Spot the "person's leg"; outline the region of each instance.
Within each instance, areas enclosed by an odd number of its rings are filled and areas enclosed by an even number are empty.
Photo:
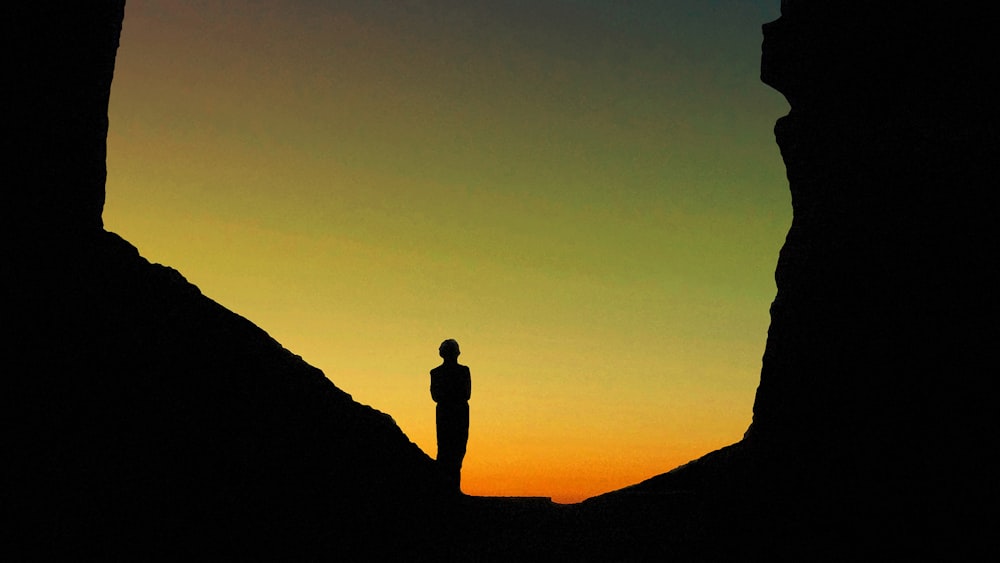
[[[437,460],[450,490],[460,493],[461,471],[462,464],[465,453],[468,434],[468,405],[443,405],[439,404],[437,410],[437,427],[438,449]]]

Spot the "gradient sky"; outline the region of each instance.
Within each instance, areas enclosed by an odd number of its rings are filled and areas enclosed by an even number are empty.
[[[359,400],[391,415],[407,435],[432,457],[436,452],[428,370],[438,364],[437,346],[444,338],[457,338],[473,377],[470,438],[462,487],[469,494],[546,496],[568,503],[638,482],[740,439],[749,424],[774,292],[773,270],[791,215],[787,183],[771,127],[788,109],[782,97],[759,82],[760,24],[778,17],[779,0],[334,0],[260,1],[128,0],[111,99],[106,227],[133,242],[147,259],[175,267],[208,296],[251,320]]]

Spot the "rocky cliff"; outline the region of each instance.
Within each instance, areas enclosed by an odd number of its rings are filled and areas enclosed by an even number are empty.
[[[935,533],[973,515],[963,503],[975,490],[986,490],[996,441],[995,406],[997,395],[989,381],[991,353],[997,340],[997,275],[991,262],[997,251],[995,156],[1000,145],[996,82],[992,80],[1000,45],[984,13],[934,2],[818,2],[785,1],[780,19],[764,27],[762,80],[786,95],[792,111],[778,121],[775,131],[792,191],[794,219],[778,261],[776,279],[778,287],[748,442],[806,460],[815,467],[801,479],[811,486],[829,488],[867,508],[866,526],[881,518],[922,518],[908,532],[925,526]]]
[[[558,512],[546,508],[514,522],[509,509],[490,512],[475,502],[446,514],[431,461],[384,415],[359,404],[251,323],[217,305],[169,268],[147,263],[128,243],[101,228],[107,103],[123,2],[107,0],[84,3],[6,3],[2,21],[11,44],[4,67],[14,97],[7,123],[2,372],[3,505],[12,549],[23,559],[49,559],[56,552],[84,559],[318,558],[324,557],[506,560],[548,557],[580,560],[749,559],[868,559],[893,553],[955,558],[991,547],[992,519],[981,515],[995,495],[997,429],[992,357],[998,339],[996,162],[1000,141],[995,69],[1000,44],[984,7],[921,1],[782,2],[782,18],[765,26],[761,78],[787,96],[792,109],[775,127],[793,198],[794,219],[778,261],[775,299],[752,423],[743,441],[643,483]]]
[[[628,506],[657,517],[674,512],[688,514],[688,539],[735,553],[754,551],[796,559],[873,557],[876,550],[953,556],[986,545],[990,533],[980,505],[995,495],[997,430],[992,358],[998,337],[995,257],[998,253],[996,157],[1000,142],[995,75],[1000,45],[991,20],[979,7],[928,2],[814,1],[782,1],[782,18],[763,26],[762,80],[785,95],[792,109],[774,127],[792,193],[793,221],[777,263],[777,286],[752,423],[743,441],[644,483],[584,504],[597,521]],[[679,542],[677,532],[663,526],[624,543],[641,546]]]
[[[910,441],[928,447],[927,436],[916,437],[917,423],[938,427],[977,413],[959,407],[984,401],[984,365],[994,340],[995,278],[988,257],[996,254],[993,156],[998,148],[996,87],[989,78],[998,43],[976,11],[945,8],[939,3],[915,2],[902,9],[889,2],[818,2],[784,2],[782,18],[764,27],[762,80],[786,95],[792,110],[775,125],[776,138],[787,168],[794,218],[775,271],[778,288],[749,439],[834,440],[882,449],[880,444]]]
[[[90,230],[100,227],[106,175],[106,139],[108,128],[107,108],[125,0],[88,3],[54,2],[41,3],[7,2],[2,9],[5,41],[4,66],[5,93],[9,100],[5,116],[5,179],[12,181],[4,190],[5,223],[12,231],[33,230],[36,236]]]
[[[2,550],[14,550],[13,559],[157,559],[306,558],[319,553],[378,558],[430,543],[425,533],[440,495],[434,463],[405,437],[389,416],[360,404],[253,324],[207,298],[173,269],[145,261],[129,243],[102,229],[108,96],[123,13],[123,1],[98,2],[6,3],[4,9],[5,36],[14,40],[4,68],[15,97],[5,118],[4,271],[2,380],[3,446],[3,510],[12,523]]]

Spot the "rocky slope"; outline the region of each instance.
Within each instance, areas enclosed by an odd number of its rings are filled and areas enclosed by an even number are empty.
[[[988,18],[975,6],[952,7],[936,2],[810,2],[782,1],[782,18],[764,26],[762,80],[785,95],[792,108],[774,127],[792,193],[793,221],[777,263],[777,287],[751,427],[739,443],[639,485],[585,503],[598,522],[610,506],[652,503],[651,513],[687,512],[708,546],[728,545],[734,552],[758,551],[791,557],[873,557],[877,550],[953,556],[987,546],[988,521],[980,516],[981,503],[995,495],[997,428],[992,359],[998,336],[996,163],[1000,134],[994,73],[1000,44]],[[676,536],[663,528],[634,539],[637,546]]]
[[[44,560],[71,552],[74,558],[199,559],[280,553],[284,558],[322,553],[385,555],[404,549],[431,549],[427,530],[440,497],[434,463],[405,437],[389,416],[360,404],[253,324],[213,302],[171,268],[148,263],[126,241],[102,229],[108,96],[122,17],[123,1],[78,3],[7,3],[3,19],[17,48],[7,52],[15,99],[5,126],[10,145],[6,169],[2,379],[4,511],[16,522],[3,549]]]
[[[1000,140],[995,71],[999,44],[984,7],[946,7],[936,2],[784,1],[781,19],[765,26],[761,78],[787,96],[792,111],[775,126],[792,193],[794,218],[776,270],[777,289],[752,424],[742,441],[641,484],[564,509],[443,500],[432,464],[385,415],[363,407],[248,321],[210,301],[172,269],[145,262],[128,243],[101,229],[107,104],[123,2],[8,3],[3,10],[11,93],[5,189],[2,396],[3,506],[12,525],[5,548],[27,559],[50,559],[55,551],[80,558],[317,558],[503,560],[556,557],[579,560],[845,559],[907,553],[951,558],[991,547],[992,519],[980,515],[995,495],[996,403],[990,361],[998,339],[996,165]]]

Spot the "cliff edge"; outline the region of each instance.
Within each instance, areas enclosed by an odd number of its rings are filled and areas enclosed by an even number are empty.
[[[443,495],[434,463],[404,435],[389,416],[358,403],[252,323],[207,298],[175,270],[145,261],[129,243],[102,229],[108,98],[125,2],[104,0],[84,3],[6,3],[4,9],[5,36],[13,39],[6,66],[14,98],[5,128],[10,143],[6,154],[2,381],[4,510],[12,526],[4,549],[26,558],[47,560],[72,553],[73,558],[205,559],[276,555],[293,559],[329,554],[388,557],[403,549],[430,549],[426,530]]]

